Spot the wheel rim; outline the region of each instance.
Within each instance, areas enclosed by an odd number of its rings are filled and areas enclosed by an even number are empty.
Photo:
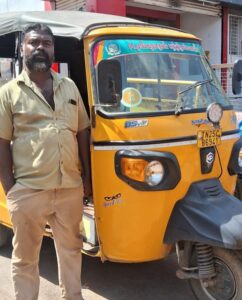
[[[216,279],[215,277],[216,283],[212,286],[206,287],[206,284],[204,280],[200,280],[202,288],[209,299],[214,300],[230,300],[234,299],[236,292],[236,281],[232,271],[231,270],[225,262],[218,258],[214,257],[214,261],[216,272]]]

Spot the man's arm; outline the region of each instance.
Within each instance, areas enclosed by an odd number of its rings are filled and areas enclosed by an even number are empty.
[[[13,172],[13,165],[11,152],[10,145],[10,141],[0,138],[0,177],[1,183],[3,187],[5,194],[9,193],[8,192],[14,184],[15,182]]]
[[[91,173],[90,152],[90,128],[85,128],[77,133],[77,138],[79,154],[80,159],[82,166],[82,176],[84,188],[84,195],[87,197],[91,195],[92,194],[91,177]]]

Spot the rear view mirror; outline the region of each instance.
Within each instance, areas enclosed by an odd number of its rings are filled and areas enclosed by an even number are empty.
[[[98,67],[97,74],[98,72],[98,84],[99,100],[101,104],[108,105],[118,105],[118,103],[121,99],[122,91],[122,83],[121,70],[121,66],[118,60],[112,60],[114,59],[110,60],[103,60],[99,62]]]
[[[241,93],[241,89],[242,73],[242,60],[237,60],[234,65],[233,69],[232,80],[232,88],[233,94],[237,95]]]

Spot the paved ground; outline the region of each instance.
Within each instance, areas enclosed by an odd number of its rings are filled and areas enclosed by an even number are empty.
[[[176,257],[173,255],[166,259],[161,261],[141,264],[121,264],[106,262],[104,264],[97,258],[91,258],[83,255],[83,273],[82,277],[83,285],[83,293],[85,300],[160,300],[195,300],[186,281],[181,281],[175,277],[176,263]],[[40,265],[41,283],[39,300],[60,300],[57,278],[57,273],[56,258],[53,245],[53,240],[46,238],[44,241],[41,253]],[[10,277],[10,266],[11,248],[10,244],[0,249],[0,300],[13,300],[13,296]]]

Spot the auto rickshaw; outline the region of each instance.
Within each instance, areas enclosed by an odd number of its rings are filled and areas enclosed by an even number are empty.
[[[80,91],[91,120],[91,147],[93,198],[84,200],[85,205],[83,221],[80,227],[84,237],[84,253],[109,261],[134,263],[158,260],[166,257],[175,250],[178,258],[177,277],[188,280],[197,299],[242,300],[242,203],[233,195],[237,176],[242,170],[238,160],[242,145],[234,111],[223,91],[205,55],[199,39],[193,35],[175,29],[139,22],[128,18],[83,12],[28,12],[0,14],[0,49],[1,65],[9,76],[1,79],[1,84],[21,72],[22,62],[19,53],[22,29],[26,24],[40,22],[50,26],[55,36],[55,69],[74,80]],[[7,230],[11,225],[2,188],[0,194],[0,244],[4,244]],[[234,71],[233,83],[238,94],[241,87],[241,67],[238,63]],[[51,228],[46,224],[46,234],[51,236]]]

